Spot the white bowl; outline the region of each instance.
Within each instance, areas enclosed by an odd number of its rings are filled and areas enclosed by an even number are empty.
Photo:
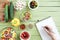
[[[34,0],[35,1],[37,2],[37,7],[32,9],[30,6],[30,2],[33,1],[33,0],[29,0],[28,5],[29,9],[34,10],[36,10],[39,6],[38,0]]]

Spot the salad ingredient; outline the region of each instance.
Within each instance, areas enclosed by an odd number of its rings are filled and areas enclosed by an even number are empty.
[[[6,2],[2,2],[1,7],[4,8],[6,4],[9,5],[10,5],[10,2],[6,0],[4,1]]]
[[[30,14],[31,13],[27,12],[24,14],[24,18],[22,19],[26,20],[29,20],[30,18]]]
[[[6,3],[2,3],[1,6],[3,9],[5,7]]]
[[[31,1],[30,3],[30,7],[33,9],[37,7],[38,5],[36,1]]]
[[[13,37],[13,34],[17,34],[16,33],[16,32],[11,30],[14,30],[10,27],[9,27],[5,30],[4,30],[1,36],[1,39],[4,40],[14,40],[16,36],[16,35]]]
[[[14,6],[12,2],[10,2],[9,11],[10,11],[9,15],[10,13],[10,18],[8,19],[12,20],[14,16]]]
[[[30,36],[28,32],[24,31],[26,32],[22,32],[20,36],[21,38],[25,40],[29,39]]]
[[[20,29],[24,30],[26,28],[25,25],[26,24],[21,24],[20,27]]]
[[[31,30],[33,28],[33,24],[29,24],[28,26]]]
[[[20,20],[18,18],[14,18],[11,22],[13,26],[17,27],[18,26],[20,25]]]
[[[4,22],[4,13],[1,13],[0,16],[0,21],[3,22]]]
[[[5,8],[5,22],[8,22],[8,5],[6,3]]]
[[[19,0],[18,0],[15,5],[15,9],[20,10],[21,10],[26,6],[26,2]]]

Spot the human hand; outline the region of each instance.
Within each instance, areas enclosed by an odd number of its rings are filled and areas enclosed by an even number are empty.
[[[47,26],[45,26],[44,29],[47,33],[52,39],[52,40],[56,40],[54,32],[53,32],[51,27]]]

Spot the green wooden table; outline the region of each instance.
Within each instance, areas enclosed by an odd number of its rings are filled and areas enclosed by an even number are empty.
[[[33,11],[31,10],[29,10],[32,16],[30,20],[26,22],[20,22],[26,24],[27,26],[30,22],[31,23],[34,25],[32,29],[28,29],[26,25],[26,30],[30,32],[31,36],[30,40],[41,40],[41,38],[39,32],[38,32],[36,27],[35,24],[37,20],[40,20],[46,17],[51,16],[54,18],[58,31],[60,32],[60,0],[38,0],[39,4],[39,5],[38,9]],[[20,32],[24,30],[20,30],[19,27],[14,27],[10,25],[12,24],[8,23],[1,23],[0,21],[0,32],[3,28],[8,27],[13,27],[17,33],[18,37],[17,36],[17,40],[19,40],[19,33],[22,33]],[[16,11],[15,14],[16,15],[13,17],[18,18],[20,19],[22,16],[21,15],[26,12],[28,7],[26,7],[26,8],[20,11]],[[28,3],[29,0],[24,0]]]

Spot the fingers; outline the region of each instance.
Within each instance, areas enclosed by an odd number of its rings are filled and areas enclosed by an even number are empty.
[[[44,28],[44,29],[49,35],[50,31],[45,27]]]
[[[51,32],[52,32],[52,28],[49,26],[44,26],[44,28]]]
[[[50,35],[51,35],[55,33],[53,32],[51,27],[47,26],[44,26],[44,30]]]
[[[52,32],[52,28],[48,26],[44,26],[44,30],[49,34]]]

